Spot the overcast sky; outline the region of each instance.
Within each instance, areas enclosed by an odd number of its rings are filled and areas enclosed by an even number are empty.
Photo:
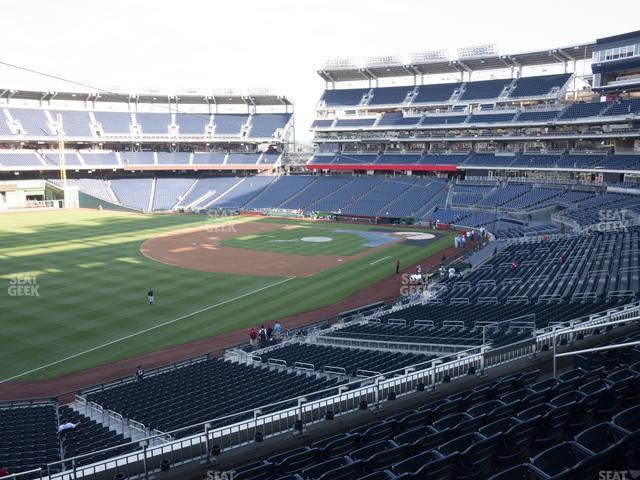
[[[315,72],[330,58],[352,57],[359,58],[387,54],[406,54],[411,52],[485,44],[496,44],[501,54],[575,44],[640,28],[640,9],[637,0],[567,2],[555,0],[524,2],[479,0],[450,2],[419,0],[234,0],[191,0],[171,1],[111,0],[101,2],[82,0],[21,0],[16,2],[4,2],[0,22],[0,61],[15,63],[96,86],[161,87],[168,89],[183,87],[271,87],[293,99],[296,104],[298,138],[307,139],[314,107],[325,85]],[[1,88],[63,89],[51,80],[0,66]],[[67,90],[79,89],[69,84]]]

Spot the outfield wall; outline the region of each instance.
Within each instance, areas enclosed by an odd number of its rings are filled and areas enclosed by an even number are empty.
[[[127,212],[140,213],[139,211],[126,207],[119,205],[100,199],[79,191],[78,194],[79,206],[80,208],[95,209],[99,209],[100,205],[103,209],[116,211]]]

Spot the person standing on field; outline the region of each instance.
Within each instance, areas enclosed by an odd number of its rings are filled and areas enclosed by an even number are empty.
[[[270,342],[271,342],[273,335],[273,328],[271,325],[267,325],[266,329],[267,341]]]
[[[396,261],[396,274],[398,274],[400,269],[400,261],[398,258]]]
[[[277,321],[276,321],[273,328],[273,335],[276,341],[278,341],[280,340],[282,331],[280,323]]]
[[[148,294],[148,301],[149,305],[153,305],[154,303],[154,293],[152,289],[149,289]]]

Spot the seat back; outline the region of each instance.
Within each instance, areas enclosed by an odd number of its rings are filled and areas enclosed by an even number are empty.
[[[474,444],[470,447],[460,456],[459,463],[459,469],[465,473],[465,476],[478,479],[483,479],[487,477],[490,470],[492,469],[497,449],[500,442],[496,436],[491,438],[484,438]]]
[[[354,450],[349,453],[349,457],[353,460],[365,460],[373,455],[378,453],[387,449],[393,448],[398,446],[395,442],[386,440],[383,440],[370,444]]]
[[[276,478],[276,472],[275,465],[270,463],[266,463],[261,465],[256,466],[253,468],[242,471],[236,474],[234,478],[241,480],[270,480]]]
[[[630,433],[640,430],[640,404],[620,412],[612,418],[612,422],[617,426],[621,428]]]
[[[467,413],[463,412],[464,413],[456,413],[450,414],[441,418],[433,423],[434,428],[441,430],[449,428],[454,428],[462,422],[473,419],[473,417]]]
[[[361,433],[361,442],[365,443],[372,443],[381,440],[391,438],[398,432],[397,421],[393,420],[389,421],[385,421],[375,425],[366,430]]]
[[[576,442],[564,442],[540,453],[532,459],[532,463],[542,471],[551,477],[562,473],[576,466],[581,461],[589,457],[592,453],[578,445]]]
[[[345,457],[336,457],[309,467],[303,470],[299,474],[304,478],[319,478],[324,474],[328,472],[346,465],[352,463],[351,460]]]
[[[422,425],[424,426],[419,426],[405,432],[395,436],[393,439],[399,446],[406,443],[412,443],[424,437],[439,432],[435,428],[429,425]]]
[[[531,446],[535,438],[538,424],[538,418],[531,418],[533,419],[523,420],[514,426],[504,434],[503,439],[499,446],[497,458],[506,461],[521,459],[527,457]]]
[[[407,459],[392,465],[391,471],[397,475],[400,475],[410,473],[414,473],[421,469],[424,466],[435,460],[442,458],[441,454],[434,450],[429,450],[419,454],[414,455]]]
[[[401,446],[396,446],[377,453],[366,459],[363,469],[364,472],[373,472],[387,468],[394,464],[411,457],[410,445],[403,445]]]
[[[398,429],[404,431],[408,431],[416,427],[428,424],[428,419],[424,412],[420,412],[416,411],[397,419],[398,421]]]
[[[319,480],[349,480],[360,477],[363,472],[363,467],[364,463],[361,461],[356,461],[330,470],[318,477],[315,477]]]
[[[452,454],[432,461],[426,464],[416,472],[415,471],[416,478],[428,478],[431,480],[451,480],[455,477],[459,456],[458,454]]]
[[[354,434],[348,434],[339,436],[322,447],[322,458],[331,458],[341,456],[360,445],[360,435]]]
[[[514,417],[509,417],[498,420],[492,422],[480,428],[478,432],[487,438],[496,436],[501,437],[509,430],[514,426],[522,422]]]
[[[575,436],[575,441],[584,448],[596,453],[601,453],[607,451],[612,451],[615,446],[624,438],[627,433],[622,429],[611,422],[602,422],[587,429]]]
[[[462,453],[471,447],[476,443],[482,441],[485,437],[478,433],[474,432],[455,438],[444,444],[439,446],[437,450],[444,456],[446,456],[455,453]]]
[[[294,473],[316,464],[320,462],[322,451],[318,448],[310,448],[308,451],[297,453],[286,458],[280,463],[276,465],[276,470],[280,473]]]
[[[468,413],[474,417],[478,416],[482,414],[488,414],[495,410],[497,407],[506,405],[505,403],[499,400],[492,400],[485,402],[481,403],[469,409],[468,408]]]
[[[451,437],[452,429],[443,429],[434,433],[426,435],[419,439],[415,441],[411,444],[411,448],[413,452],[425,452],[434,449],[440,445],[446,442]]]
[[[286,458],[291,457],[297,454],[303,453],[308,451],[310,449],[307,447],[301,447],[291,450],[287,451],[283,453],[272,456],[267,458],[267,462],[275,464],[281,464]]]
[[[461,399],[456,399],[454,400],[450,400],[437,406],[433,411],[436,418],[441,418],[461,411],[463,406]]]

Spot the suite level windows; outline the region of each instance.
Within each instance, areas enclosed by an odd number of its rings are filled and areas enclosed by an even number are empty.
[[[640,56],[640,44],[636,44],[634,45],[630,45],[612,48],[600,51],[594,52],[593,55],[593,61],[599,62],[606,61],[621,59],[634,56]]]

